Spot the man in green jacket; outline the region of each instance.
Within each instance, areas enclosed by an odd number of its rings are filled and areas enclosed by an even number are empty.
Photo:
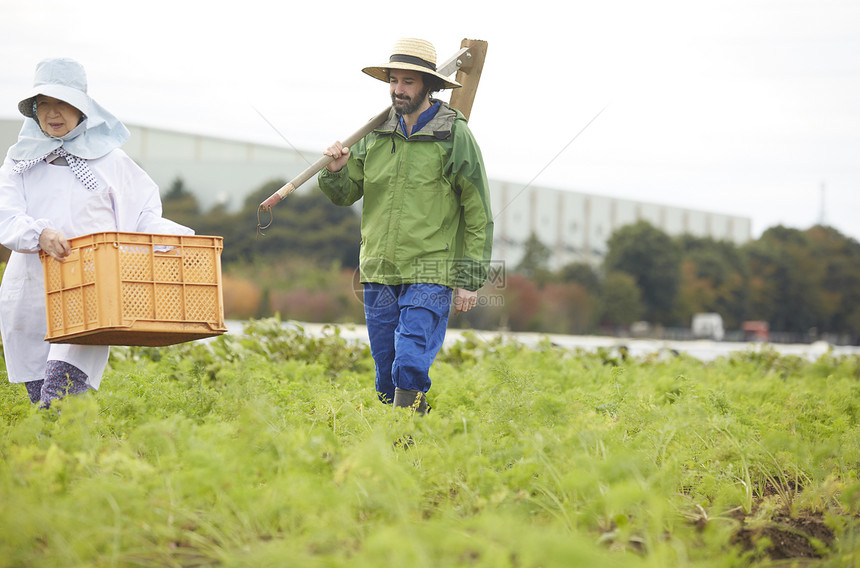
[[[360,277],[363,284],[366,321],[376,369],[376,387],[380,400],[398,407],[411,407],[423,414],[429,409],[425,396],[430,387],[429,369],[443,343],[453,296],[455,314],[468,311],[477,304],[477,292],[487,278],[492,246],[492,219],[487,178],[481,153],[463,114],[431,96],[435,91],[461,86],[436,72],[436,51],[431,43],[418,39],[398,40],[388,63],[362,69],[370,76],[389,83],[392,107],[387,120],[349,149],[337,141],[324,152],[333,159],[319,174],[319,187],[336,205],[350,205],[362,198]]]

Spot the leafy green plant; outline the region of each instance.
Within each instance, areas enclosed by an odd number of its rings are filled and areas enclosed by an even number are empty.
[[[850,405],[856,400],[858,358],[828,355],[811,362],[759,352],[703,363],[687,357],[647,357],[565,350],[545,341],[534,347],[470,334],[442,352],[432,370],[431,414],[416,418],[379,403],[373,390],[373,363],[366,345],[347,341],[336,325],[313,337],[297,323],[273,318],[248,322],[244,333],[165,348],[116,348],[100,391],[62,400],[48,413],[31,406],[21,385],[0,384],[0,566],[380,566],[397,562],[420,566],[538,567],[563,565],[733,567],[770,566],[780,559],[837,566],[858,553],[860,427]]]

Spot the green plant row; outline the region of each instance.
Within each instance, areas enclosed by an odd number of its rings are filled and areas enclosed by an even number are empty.
[[[32,408],[21,385],[0,385],[0,566],[355,566],[484,566],[489,567],[606,566],[634,567],[849,566],[860,550],[860,358],[826,355],[812,362],[763,349],[706,363],[664,352],[634,360],[623,353],[568,351],[545,342],[536,348],[471,335],[442,352],[432,372],[431,413],[421,419],[379,404],[373,391],[373,364],[367,346],[346,341],[334,326],[321,338],[274,318],[249,322],[244,333],[165,348],[115,348],[101,390],[59,402],[48,412]]]

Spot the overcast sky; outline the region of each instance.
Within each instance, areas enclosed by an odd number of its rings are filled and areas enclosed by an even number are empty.
[[[360,68],[386,61],[396,39],[406,36],[422,37],[435,43],[440,63],[455,51],[464,37],[488,41],[488,53],[470,122],[492,178],[691,208],[751,217],[754,237],[777,223],[803,230],[821,221],[860,241],[860,3],[856,0],[642,0],[394,3],[375,0],[292,3],[250,0],[241,2],[80,0],[69,4],[0,1],[0,117],[17,118],[16,104],[30,87],[36,63],[46,57],[74,57],[87,67],[90,94],[125,122],[300,148],[311,162],[332,140],[346,137],[389,103],[386,85],[361,73]]]

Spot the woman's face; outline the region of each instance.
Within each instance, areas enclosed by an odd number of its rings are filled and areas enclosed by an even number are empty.
[[[70,104],[64,101],[51,97],[43,95],[37,95],[36,100],[36,113],[40,126],[44,132],[53,137],[61,137],[68,133],[78,125],[82,116],[82,112]]]

